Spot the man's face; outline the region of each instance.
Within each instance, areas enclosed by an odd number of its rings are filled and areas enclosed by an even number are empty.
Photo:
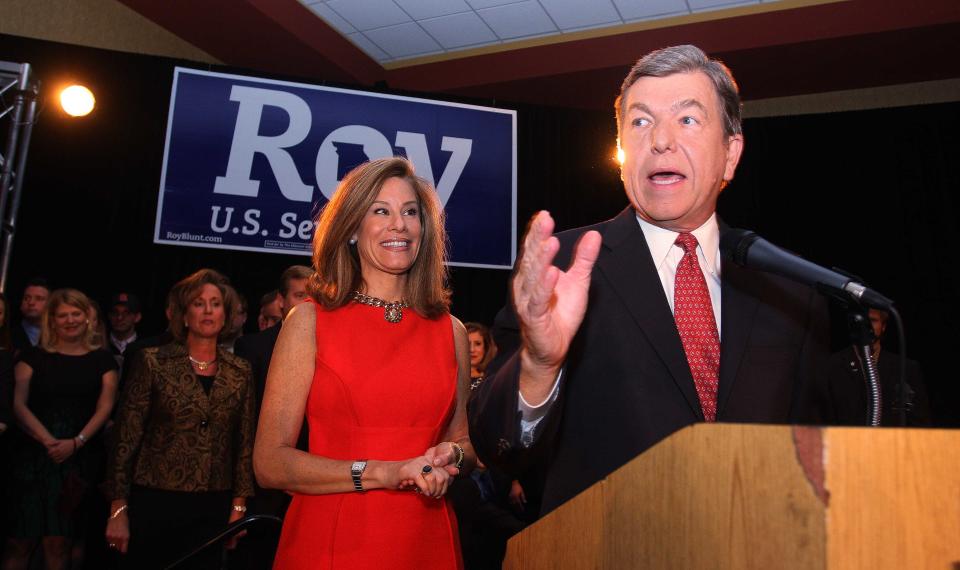
[[[131,312],[127,306],[118,304],[112,307],[108,315],[111,329],[117,336],[125,336],[131,333],[142,317],[141,313],[137,313]]]
[[[640,217],[654,225],[678,232],[691,231],[702,225],[713,213],[723,183],[732,179],[742,151],[743,140],[741,135],[727,137],[724,133],[721,105],[712,83],[703,72],[673,74],[665,77],[644,77],[635,82],[624,95],[620,145],[625,154],[621,174],[629,200]]]
[[[294,278],[289,280],[287,284],[287,292],[282,298],[282,308],[284,317],[295,305],[307,300],[307,278],[299,279]]]
[[[281,321],[283,317],[282,306],[282,299],[278,294],[274,301],[263,306],[258,317],[258,328],[262,331],[275,325]]]
[[[886,317],[879,311],[871,308],[868,313],[871,326],[874,334],[875,342],[879,342],[885,332],[886,324]]]
[[[21,304],[21,312],[24,318],[30,321],[35,321],[40,319],[45,308],[49,294],[49,290],[41,286],[28,286],[24,292]]]

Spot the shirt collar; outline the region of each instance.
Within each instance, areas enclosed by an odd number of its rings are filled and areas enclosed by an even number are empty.
[[[655,225],[643,219],[638,214],[637,218],[658,272],[674,247],[679,232],[672,231]],[[696,237],[710,273],[717,275],[721,274],[718,261],[719,245],[719,229],[715,211],[706,222],[691,232]]]

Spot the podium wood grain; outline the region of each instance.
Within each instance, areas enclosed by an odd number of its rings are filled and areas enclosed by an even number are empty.
[[[960,431],[853,428],[806,428],[726,424],[700,424],[680,430],[510,540],[504,569],[683,568],[726,569],[782,569],[937,568],[952,570],[960,558]]]

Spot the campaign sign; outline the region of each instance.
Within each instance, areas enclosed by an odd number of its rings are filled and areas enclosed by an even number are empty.
[[[508,110],[178,68],[174,72],[154,239],[155,243],[239,250],[309,255],[317,216],[345,174],[365,160],[404,155],[413,163],[417,174],[433,184],[446,211],[451,265],[510,269],[516,247],[516,112]]]

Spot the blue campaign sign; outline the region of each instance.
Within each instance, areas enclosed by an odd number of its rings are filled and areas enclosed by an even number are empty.
[[[155,243],[214,248],[309,255],[316,217],[347,171],[367,160],[398,155],[411,159],[418,175],[432,182],[446,211],[452,265],[498,268],[511,268],[516,248],[516,111],[178,68],[174,74],[154,239]]]

